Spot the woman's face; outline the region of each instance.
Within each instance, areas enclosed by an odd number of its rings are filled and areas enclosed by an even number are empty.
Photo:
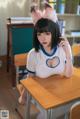
[[[38,31],[37,36],[37,37],[40,43],[44,48],[51,47],[51,41],[52,37],[51,32],[47,32],[39,33]]]

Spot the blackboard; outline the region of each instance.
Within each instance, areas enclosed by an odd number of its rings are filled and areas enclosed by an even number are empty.
[[[33,42],[33,28],[21,28],[13,27],[12,29],[11,27],[12,39],[12,53],[13,55],[18,54],[25,53],[29,51],[32,47],[33,45],[32,46]]]

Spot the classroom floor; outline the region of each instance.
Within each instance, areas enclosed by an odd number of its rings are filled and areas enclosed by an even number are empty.
[[[25,106],[21,105],[18,106],[18,109],[21,115],[20,115],[15,111],[16,103],[18,99],[18,95],[19,96],[17,91],[15,87],[15,89],[12,88],[11,81],[11,74],[9,73],[7,73],[6,68],[6,58],[2,57],[4,58],[0,58],[1,61],[2,59],[2,67],[0,67],[0,111],[3,110],[9,110],[9,119],[20,119],[25,116],[24,115]],[[33,108],[34,108],[32,105],[31,114],[31,119],[37,119],[36,116],[36,114]],[[59,119],[63,119],[63,115],[62,117],[58,118]],[[40,118],[38,119],[43,119],[41,118]]]
[[[12,88],[11,81],[11,73],[8,73],[6,70],[6,58],[3,57],[1,58],[0,59],[2,62],[2,66],[0,68],[0,111],[3,110],[8,110],[9,112],[9,119],[22,119],[20,118],[24,117],[24,113],[25,107],[24,105],[20,105],[19,103],[18,108],[18,109],[21,115],[18,114],[15,110],[19,95],[17,89],[16,88],[14,89]],[[36,119],[36,113],[34,112],[34,108],[32,105],[31,114],[31,119]]]
[[[2,67],[0,67],[0,110],[9,110],[9,113],[10,119],[20,119],[18,115],[15,111],[15,109],[14,111],[15,107],[16,103],[15,103],[17,100],[16,96],[15,93],[16,95],[16,90],[13,90],[11,84],[11,77],[10,73],[7,73],[6,70],[6,60],[5,62],[4,58],[0,59],[2,60]]]

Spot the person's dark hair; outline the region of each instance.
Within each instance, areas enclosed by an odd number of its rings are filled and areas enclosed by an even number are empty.
[[[51,48],[55,47],[56,46],[57,46],[60,41],[60,38],[58,37],[61,37],[60,28],[59,30],[59,25],[51,20],[46,18],[40,18],[42,19],[38,20],[34,27],[33,40],[33,46],[37,52],[39,50],[40,44],[37,37],[37,33],[39,32],[40,33],[47,32],[51,32],[52,36],[51,43]]]

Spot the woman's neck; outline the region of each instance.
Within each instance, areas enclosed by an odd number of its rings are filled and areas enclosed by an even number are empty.
[[[44,50],[48,53],[50,54],[52,50],[51,51],[51,47],[44,47]]]

